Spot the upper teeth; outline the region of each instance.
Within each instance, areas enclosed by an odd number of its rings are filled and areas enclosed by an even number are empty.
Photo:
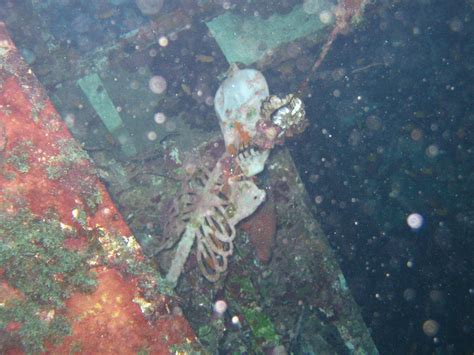
[[[246,149],[242,151],[238,154],[239,159],[243,160],[251,156],[255,156],[255,155],[259,154],[258,151],[256,151],[253,147],[249,149]]]

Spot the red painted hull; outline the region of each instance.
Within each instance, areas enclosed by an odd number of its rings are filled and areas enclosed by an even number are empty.
[[[136,243],[127,260],[118,258],[111,245],[114,239],[132,234],[104,187],[98,179],[92,164],[73,138],[39,82],[21,58],[12,42],[4,24],[0,22],[0,161],[1,165],[0,182],[0,207],[4,213],[14,215],[19,209],[26,209],[40,219],[52,211],[61,225],[75,232],[76,237],[65,241],[64,247],[70,250],[82,250],[91,243],[100,240],[109,262],[91,266],[96,275],[97,286],[91,293],[73,292],[65,302],[66,309],[62,311],[71,324],[71,334],[62,338],[58,345],[45,344],[48,353],[70,353],[78,350],[82,353],[108,353],[121,354],[136,353],[141,350],[158,354],[169,353],[171,345],[193,342],[195,337],[188,323],[182,316],[170,314],[167,297],[157,293],[145,299],[140,285],[145,275],[126,273],[126,263],[132,261],[138,263],[146,262]],[[9,284],[0,264],[0,304],[13,299],[21,299],[25,296]],[[11,338],[18,340],[2,351],[9,353],[21,353],[21,335],[13,334],[22,328],[21,322],[10,322],[2,331],[10,332]],[[152,317],[143,313],[143,302],[153,311]],[[79,155],[75,158],[68,157],[72,150]],[[0,236],[0,242],[9,236]],[[82,218],[77,215],[81,210]]]

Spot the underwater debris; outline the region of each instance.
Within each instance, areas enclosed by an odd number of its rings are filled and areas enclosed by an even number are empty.
[[[149,16],[158,14],[163,6],[164,0],[135,0],[135,2],[137,6],[142,13],[144,15]]]
[[[361,21],[362,14],[368,1],[366,0],[341,0],[338,4],[334,11],[335,15],[335,25],[322,48],[319,56],[315,61],[305,79],[301,83],[297,92],[301,94],[308,90],[308,85],[314,74],[318,69],[327,55],[333,43],[338,36],[349,31],[351,23],[356,23]]]

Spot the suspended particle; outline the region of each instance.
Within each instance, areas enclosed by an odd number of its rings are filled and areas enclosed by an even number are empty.
[[[416,230],[422,227],[424,222],[424,217],[417,213],[411,213],[407,218],[407,222],[408,226],[414,230]]]
[[[147,139],[151,141],[155,141],[157,139],[157,135],[156,132],[152,131],[149,131],[147,134]]]
[[[152,92],[156,94],[161,94],[165,91],[167,87],[167,83],[165,78],[161,76],[157,75],[156,75],[149,79],[149,87]]]
[[[429,337],[433,337],[437,335],[439,331],[440,327],[439,323],[436,321],[431,319],[424,321],[422,328],[424,333]]]
[[[160,112],[159,112],[154,115],[154,119],[155,123],[160,124],[161,124],[165,123],[166,119],[166,115],[164,113]]]
[[[161,36],[158,41],[158,42],[161,47],[167,47],[169,43],[169,41],[167,37],[165,36]]]
[[[218,314],[219,315],[221,315],[225,313],[227,309],[227,303],[223,300],[217,300],[214,305],[214,312]]]

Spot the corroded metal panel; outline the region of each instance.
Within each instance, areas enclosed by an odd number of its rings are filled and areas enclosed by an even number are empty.
[[[282,148],[273,155],[268,167],[268,184],[273,194],[279,228],[276,235],[274,255],[269,267],[275,271],[264,282],[265,293],[271,291],[275,298],[273,312],[298,315],[306,320],[306,330],[300,329],[302,337],[308,337],[309,324],[317,324],[320,328],[319,337],[314,337],[314,343],[329,344],[336,353],[376,354],[377,350],[358,308],[352,296],[335,256],[319,223],[312,215],[309,198],[288,150]],[[294,324],[299,323],[295,316]]]
[[[131,232],[100,181],[88,156],[72,137],[33,73],[23,61],[11,40],[4,24],[0,23],[0,285],[0,331],[2,339],[0,351],[37,353],[44,350],[53,353],[81,352],[86,353],[136,353],[142,351],[161,354],[169,352],[172,346],[191,346],[195,340],[193,332],[182,315],[172,314],[170,300],[159,291],[160,276],[144,257]]]

